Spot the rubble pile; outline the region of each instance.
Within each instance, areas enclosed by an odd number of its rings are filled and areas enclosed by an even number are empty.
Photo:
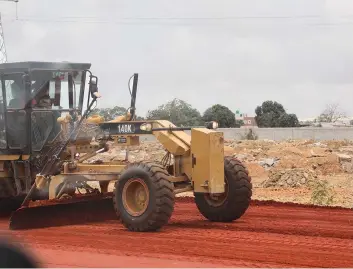
[[[248,167],[250,174],[254,177],[266,178],[271,170],[282,171],[286,171],[292,169],[295,171],[300,171],[300,169],[313,170],[316,175],[332,175],[346,173],[353,173],[353,143],[346,141],[325,141],[317,142],[310,140],[289,140],[280,142],[269,140],[225,140],[225,155],[235,157],[240,160]],[[129,148],[129,153],[126,155],[126,148],[113,146],[108,152],[102,153],[89,161],[111,161],[124,160],[128,156],[128,162],[149,161],[160,161],[165,156],[166,152],[162,145],[158,142],[142,141],[139,146],[133,146]]]
[[[319,175],[325,175],[338,174],[346,172],[353,173],[353,147],[352,142],[346,141],[326,141],[316,142],[312,140],[298,140],[274,141],[268,140],[244,141],[226,141],[228,155],[236,157],[246,163],[257,163],[267,171],[271,170],[275,168],[282,169],[291,169],[300,168],[313,169]]]
[[[314,182],[318,175],[312,170],[301,168],[296,168],[294,169],[289,169],[271,170],[268,175],[268,179],[263,182],[262,186],[267,188],[270,187],[295,187],[310,186]]]
[[[117,147],[113,146],[106,152],[100,154],[90,159],[90,162],[95,162],[98,160],[105,161],[103,162],[121,161],[126,159],[126,155],[128,158],[128,162],[152,161],[160,161],[165,156],[166,152],[162,145],[160,143],[152,142],[141,142],[140,146],[131,146],[127,149],[126,147]]]
[[[280,159],[276,157],[274,158],[268,158],[262,159],[257,163],[260,165],[267,170],[268,170],[275,166],[280,160]]]

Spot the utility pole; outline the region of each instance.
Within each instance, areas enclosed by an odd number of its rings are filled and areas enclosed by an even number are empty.
[[[1,17],[1,12],[0,14],[0,63],[6,63],[7,61],[7,54],[6,50],[4,34],[3,29]]]
[[[7,61],[7,55],[5,43],[5,39],[4,35],[3,26],[1,18],[1,12],[0,15],[0,63],[6,63]],[[11,2],[15,2],[16,4],[16,19],[17,17],[17,6],[18,0],[0,0],[0,1]]]

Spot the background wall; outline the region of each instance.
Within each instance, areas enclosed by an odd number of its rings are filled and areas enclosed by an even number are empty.
[[[347,127],[341,127],[337,128],[253,128],[254,133],[258,136],[258,139],[269,139],[278,141],[282,140],[291,139],[303,139],[326,140],[341,140],[346,139],[353,140],[353,128]],[[221,128],[217,130],[224,132],[225,139],[241,139],[242,135],[246,133],[247,129],[239,128]],[[148,136],[141,138],[142,142],[143,140],[152,141],[156,139],[152,136]],[[189,134],[190,134],[190,131],[185,131]]]

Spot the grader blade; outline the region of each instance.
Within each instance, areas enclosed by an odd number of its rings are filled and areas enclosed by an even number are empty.
[[[42,204],[26,207],[21,207],[12,214],[10,221],[9,228],[13,230],[34,229],[38,228],[55,227],[61,226],[82,224],[102,221],[111,220],[117,220],[118,218],[114,210],[111,197],[84,199],[80,201],[60,202],[56,203],[53,201],[44,201],[48,204]]]

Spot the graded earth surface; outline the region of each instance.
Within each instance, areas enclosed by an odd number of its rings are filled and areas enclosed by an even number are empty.
[[[105,210],[107,215],[111,214],[111,219],[107,218],[105,221],[21,231],[8,231],[8,219],[0,219],[0,232],[10,234],[13,240],[19,242],[29,250],[38,260],[41,266],[48,267],[329,267],[342,268],[353,267],[353,215],[351,209],[333,208],[322,208],[272,202],[254,201],[245,215],[240,219],[231,223],[212,223],[204,219],[199,213],[192,198],[184,197],[177,199],[174,213],[168,225],[158,232],[148,233],[136,233],[127,231],[114,217],[114,211]]]

